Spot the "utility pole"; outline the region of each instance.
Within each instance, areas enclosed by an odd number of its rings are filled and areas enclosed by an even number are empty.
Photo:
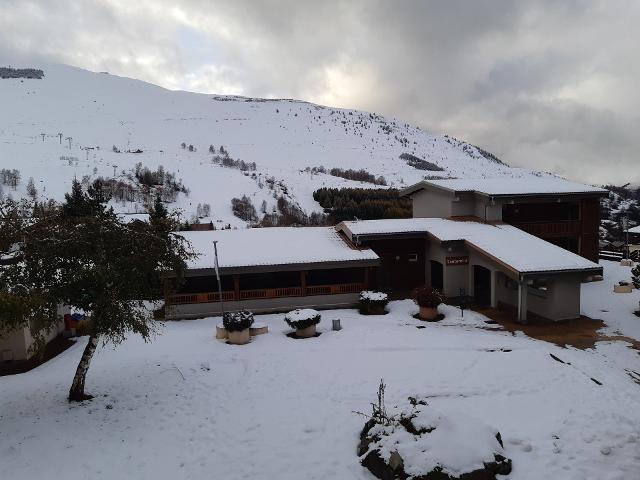
[[[214,265],[217,279],[218,286],[219,300],[220,301],[222,317],[224,318],[224,306],[222,294],[222,290],[219,272],[217,245],[218,241],[214,240],[213,242],[214,248],[215,261]]]
[[[624,230],[625,236],[625,248],[624,257],[625,259],[629,259],[629,255],[628,226],[628,216],[627,218],[626,216],[622,218],[622,225]]]
[[[70,137],[66,137],[65,140],[68,140],[68,147],[70,151],[71,149],[71,145],[72,137],[68,136]]]
[[[59,136],[59,142],[61,145],[61,141],[63,136],[63,134],[61,133],[56,134]]]
[[[39,134],[42,136],[42,141],[44,142],[46,134],[44,133]]]

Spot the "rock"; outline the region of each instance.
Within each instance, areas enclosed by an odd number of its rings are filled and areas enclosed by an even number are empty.
[[[389,465],[393,471],[398,471],[403,470],[404,465],[402,457],[401,457],[397,451],[395,451],[391,453],[389,460]]]

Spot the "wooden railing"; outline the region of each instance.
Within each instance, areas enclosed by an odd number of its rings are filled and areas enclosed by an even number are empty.
[[[283,287],[277,288],[246,290],[240,290],[239,295],[239,300],[268,299],[276,298],[304,296],[304,292],[302,287]],[[319,295],[330,295],[339,294],[358,293],[366,288],[364,283],[351,283],[345,284],[310,286],[306,286],[306,296]],[[207,293],[181,294],[171,295],[166,302],[173,305],[180,304],[219,302],[219,295],[216,291]],[[222,301],[233,301],[235,298],[235,292],[231,291],[222,292]]]
[[[178,304],[201,303],[218,302],[220,297],[218,292],[209,292],[207,293],[181,294],[173,295],[169,297],[168,302],[170,304]],[[234,291],[221,292],[223,301],[232,301],[234,298]]]

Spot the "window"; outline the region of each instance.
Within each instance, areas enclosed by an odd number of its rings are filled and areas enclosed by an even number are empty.
[[[408,254],[408,261],[411,262],[417,262],[418,260],[418,254],[416,253],[412,253]]]
[[[546,298],[548,294],[549,290],[549,285],[546,279],[535,279],[527,282],[528,288],[529,293],[539,297]]]

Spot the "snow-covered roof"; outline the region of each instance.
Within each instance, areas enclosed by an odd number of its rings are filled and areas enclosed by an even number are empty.
[[[582,194],[591,193],[604,194],[608,191],[601,188],[569,181],[556,177],[548,176],[531,176],[516,178],[504,176],[493,178],[470,178],[435,180],[425,180],[404,190],[403,194],[410,194],[428,185],[434,186],[455,192],[475,192],[491,196],[510,195],[537,195],[560,194]]]
[[[599,265],[582,257],[509,225],[503,224],[496,225],[470,221],[458,221],[436,218],[412,218],[408,219],[370,220],[340,223],[339,227],[350,237],[418,233],[428,233],[442,241],[464,241],[470,245],[521,273],[587,270],[600,269]]]
[[[292,264],[307,264],[333,262],[375,262],[379,258],[372,250],[352,248],[333,227],[280,227],[278,228],[250,228],[233,230],[193,231],[179,233],[191,243],[193,250],[200,255],[187,263],[188,269],[207,269],[214,268],[214,250],[213,241],[217,240],[218,257],[220,268],[287,265]]]
[[[640,225],[633,227],[628,229],[628,232],[631,233],[636,234],[640,234]]]

